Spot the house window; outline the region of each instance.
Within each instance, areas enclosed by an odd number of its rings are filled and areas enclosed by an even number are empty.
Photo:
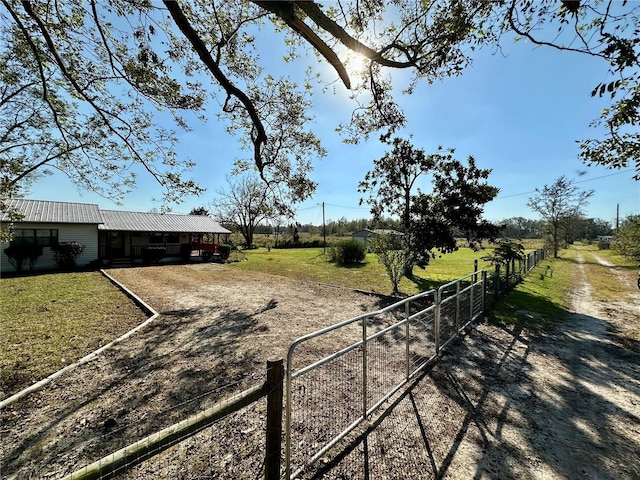
[[[18,229],[13,229],[13,238],[11,242],[12,245],[36,245],[46,247],[54,246],[58,244],[58,229]]]
[[[177,234],[167,234],[167,243],[179,243],[180,241],[179,235]]]
[[[150,233],[149,236],[149,243],[152,244],[164,244],[164,237],[162,233]]]

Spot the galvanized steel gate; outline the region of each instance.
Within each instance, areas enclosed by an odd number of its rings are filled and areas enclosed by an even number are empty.
[[[287,359],[286,398],[286,434],[285,466],[287,479],[297,478],[305,469],[319,459],[359,424],[369,418],[373,412],[421,370],[436,358],[442,349],[464,328],[483,313],[486,271],[479,271],[442,286],[437,290],[431,290],[400,301],[382,309],[355,317],[299,338],[289,348]]]

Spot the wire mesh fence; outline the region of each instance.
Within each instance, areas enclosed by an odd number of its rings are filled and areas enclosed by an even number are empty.
[[[401,301],[378,311],[362,315],[298,339],[290,348],[287,360],[287,399],[286,454],[287,478],[296,478],[300,476],[335,445],[365,420],[418,372],[438,355],[440,348],[456,336],[459,330],[482,313],[485,272],[476,272],[441,287],[437,292],[432,290]],[[309,351],[322,357],[306,363],[298,361],[309,357]],[[340,339],[347,344],[337,348],[331,337]]]
[[[65,480],[124,478],[149,479],[154,478],[231,478],[265,478],[280,478],[283,374],[283,364],[281,360],[268,362],[266,381],[225,399],[181,421],[147,436],[78,469],[65,476]]]
[[[503,266],[497,265],[495,272],[487,276],[487,281],[485,295],[485,301],[487,304],[487,308],[492,307],[501,298],[505,296],[535,267],[546,258],[546,249],[539,249],[530,252],[522,259],[518,261],[513,261]]]

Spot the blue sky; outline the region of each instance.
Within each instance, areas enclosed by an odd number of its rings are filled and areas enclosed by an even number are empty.
[[[580,189],[596,191],[585,211],[588,217],[604,219],[614,224],[618,204],[621,217],[640,213],[640,183],[632,180],[632,166],[622,171],[584,165],[578,158],[578,140],[593,137],[598,132],[588,124],[598,117],[604,102],[589,95],[595,85],[607,79],[607,66],[602,61],[582,55],[556,51],[522,42],[510,43],[505,41],[501,53],[486,48],[476,52],[473,63],[460,77],[450,78],[431,84],[423,81],[411,96],[397,97],[408,118],[407,127],[398,134],[404,137],[412,135],[414,145],[430,154],[439,146],[456,148],[456,157],[462,160],[473,155],[479,167],[493,169],[488,182],[500,188],[499,196],[485,207],[485,217],[493,221],[518,216],[534,219],[538,216],[525,205],[536,189],[551,184],[562,175],[575,180]],[[311,176],[319,185],[313,198],[299,205],[296,220],[302,223],[322,224],[322,201],[325,205],[326,220],[369,218],[367,206],[359,206],[358,183],[372,167],[373,160],[382,156],[389,147],[379,142],[376,136],[359,145],[346,145],[334,130],[338,124],[348,120],[354,105],[348,98],[348,92],[339,82],[325,94],[318,91],[313,97],[316,122],[312,127],[328,151],[326,157],[315,162]],[[216,122],[217,104],[211,103],[208,124],[192,123],[193,131],[179,134],[178,154],[197,162],[191,176],[208,190],[200,197],[185,197],[183,203],[171,207],[175,213],[188,213],[192,208],[211,205],[218,190],[226,185],[225,176],[232,170],[234,158],[247,155],[239,149],[238,140],[225,134],[224,124]],[[29,198],[62,201],[96,203],[102,208],[146,211],[160,207],[161,188],[141,172],[136,190],[126,197],[121,206],[90,192],[80,191],[61,174],[48,175],[32,186]],[[333,80],[336,74],[321,64],[325,80]],[[401,74],[396,74],[399,90],[406,85]]]

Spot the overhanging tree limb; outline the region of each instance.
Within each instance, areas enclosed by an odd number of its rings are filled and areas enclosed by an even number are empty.
[[[256,135],[252,140],[254,148],[254,160],[258,169],[262,176],[264,168],[261,152],[262,145],[267,142],[267,136],[263,125],[259,115],[251,99],[241,90],[232,83],[222,71],[219,67],[217,63],[210,54],[205,43],[193,27],[184,13],[176,1],[164,0],[164,4],[167,8],[177,26],[190,43],[203,63],[226,92],[228,96],[236,97],[243,105],[251,119],[256,131]]]

